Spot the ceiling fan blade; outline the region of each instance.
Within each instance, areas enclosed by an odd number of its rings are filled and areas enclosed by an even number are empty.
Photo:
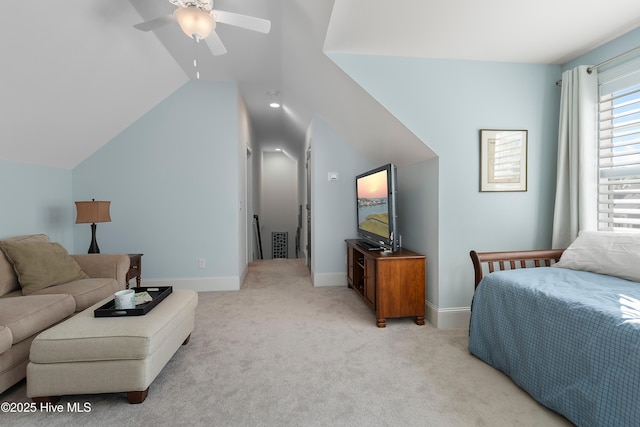
[[[219,10],[213,10],[214,19],[217,22],[239,27],[250,30],[266,34],[270,32],[271,22],[268,20],[250,16]]]
[[[175,17],[172,15],[167,15],[162,17],[151,20],[134,25],[135,28],[142,31],[150,31],[159,28],[168,24],[175,21]]]
[[[214,30],[207,38],[201,41],[206,42],[209,48],[214,56],[222,55],[228,52],[222,41]]]

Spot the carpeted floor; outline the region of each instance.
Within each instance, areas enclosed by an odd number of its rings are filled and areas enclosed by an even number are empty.
[[[122,394],[69,396],[61,398],[63,412],[0,413],[0,426],[109,426],[114,425],[175,426],[179,425],[212,426],[560,426],[572,425],[562,417],[539,405],[505,376],[469,354],[466,330],[438,330],[429,325],[417,326],[409,319],[388,319],[386,329],[376,328],[373,314],[354,291],[345,287],[313,288],[308,271],[302,260],[270,260],[251,263],[245,284],[240,291],[200,293],[195,328],[189,344],[180,349],[152,384],[146,401],[140,405],[129,405]],[[1,395],[0,402],[28,403],[23,381]],[[87,412],[74,411],[75,404]]]

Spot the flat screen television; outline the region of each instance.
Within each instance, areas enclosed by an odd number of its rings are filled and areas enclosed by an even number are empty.
[[[371,250],[377,249],[396,252],[400,248],[397,224],[397,212],[396,208],[397,200],[397,172],[395,164],[389,163],[356,176],[357,212],[357,229],[358,237],[361,241],[361,245]]]

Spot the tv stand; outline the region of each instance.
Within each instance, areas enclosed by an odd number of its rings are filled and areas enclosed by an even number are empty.
[[[425,256],[402,248],[395,252],[386,252],[370,251],[361,246],[361,241],[357,239],[346,240],[347,248],[347,270],[348,286],[354,290],[375,313],[377,327],[385,328],[387,318],[408,317],[414,317],[415,323],[419,325],[425,325],[425,286],[426,264]]]

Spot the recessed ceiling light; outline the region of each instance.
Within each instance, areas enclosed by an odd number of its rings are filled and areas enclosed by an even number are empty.
[[[268,105],[272,108],[279,108],[281,105],[279,103],[275,102],[272,102]]]
[[[282,151],[282,149],[280,148],[275,148],[275,151]]]

